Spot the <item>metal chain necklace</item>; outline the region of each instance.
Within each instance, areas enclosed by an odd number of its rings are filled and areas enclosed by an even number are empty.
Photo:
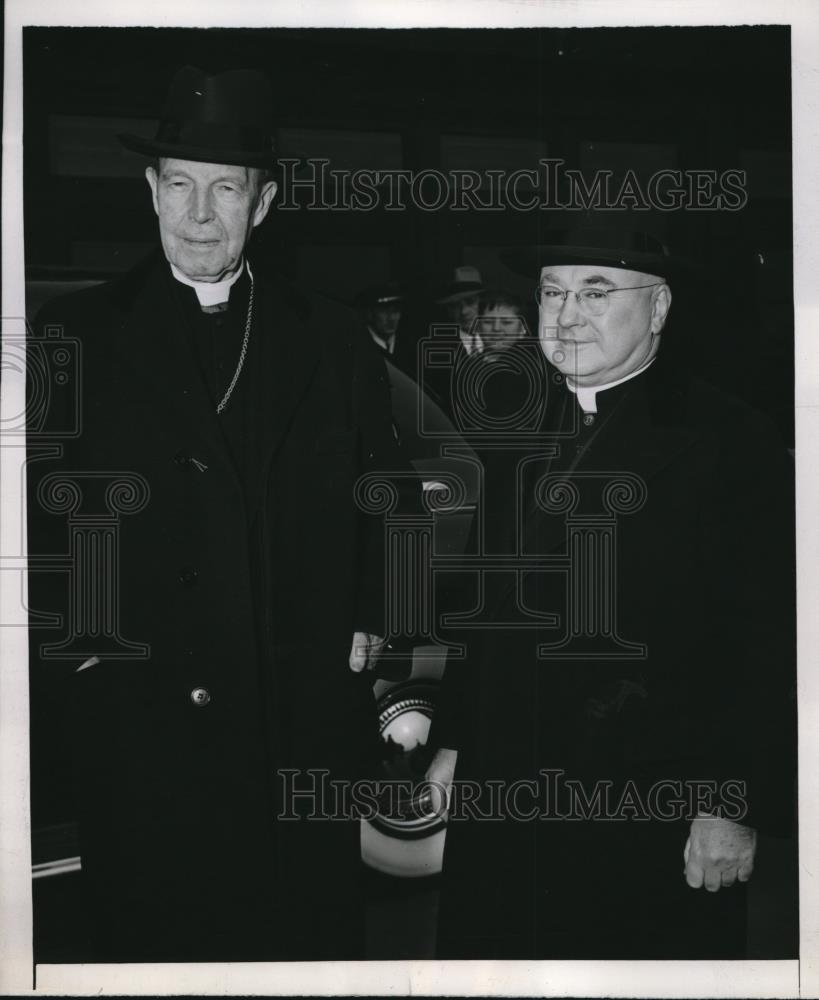
[[[249,265],[246,260],[245,264],[250,282],[250,288],[247,317],[242,344],[236,369],[223,397],[216,407],[217,414],[221,414],[229,400],[239,379],[246,357],[252,321],[254,290],[253,277]]]

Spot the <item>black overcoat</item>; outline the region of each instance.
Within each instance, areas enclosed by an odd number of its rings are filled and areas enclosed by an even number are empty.
[[[361,473],[395,467],[387,381],[380,358],[337,330],[312,328],[287,291],[255,267],[254,318],[244,377],[261,385],[260,436],[264,458],[255,490],[244,490],[189,348],[168,265],[156,256],[122,279],[54,301],[45,308],[37,324],[79,344],[81,432],[63,443],[63,459],[30,457],[30,547],[33,555],[71,551],[70,533],[84,516],[116,522],[115,576],[105,615],[91,623],[70,607],[61,629],[32,631],[32,692],[62,704],[66,752],[73,757],[84,878],[88,884],[92,921],[105,930],[110,955],[127,958],[297,957],[301,954],[342,955],[358,861],[357,823],[274,819],[295,807],[282,791],[300,781],[310,788],[321,776],[281,777],[311,769],[345,781],[366,775],[378,745],[371,675],[353,674],[347,664],[353,631],[383,629],[382,522],[359,511],[352,494]],[[67,581],[52,573],[32,573],[31,605],[44,611],[59,609]],[[100,577],[88,555],[78,601],[96,602]],[[295,812],[334,810],[305,798],[296,801]],[[40,644],[58,643],[73,631],[85,634],[57,650],[41,651]],[[78,672],[76,667],[93,655],[101,661]],[[76,488],[83,499],[60,504]]]
[[[542,364],[540,393],[548,397],[538,445],[486,449],[483,552],[531,556],[527,569],[485,573],[484,613],[494,628],[460,632],[471,653],[465,663],[448,663],[433,743],[459,749],[456,780],[536,781],[511,800],[492,800],[484,783],[478,807],[453,801],[445,851],[441,957],[670,958],[740,957],[744,939],[741,886],[712,895],[685,885],[682,856],[690,819],[696,814],[695,782],[711,782],[729,817],[762,829],[787,830],[794,773],[794,528],[791,461],[767,418],[684,372],[663,350],[644,374],[598,395],[598,414],[588,422],[557,371]],[[592,804],[597,782],[610,782],[610,818],[567,793],[567,780],[576,781]],[[551,484],[536,502],[533,487],[543,475]],[[684,806],[672,805],[667,795],[681,786]],[[584,554],[567,572],[573,545]],[[660,782],[683,782],[665,786],[657,799],[649,793]],[[532,624],[532,615],[552,613],[554,620]],[[510,379],[512,389],[523,394],[532,388]],[[570,528],[595,539],[588,548]],[[537,643],[550,647],[537,659]]]

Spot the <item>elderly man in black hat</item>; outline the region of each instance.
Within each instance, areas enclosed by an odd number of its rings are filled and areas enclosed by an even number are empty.
[[[673,289],[685,280],[681,262],[645,233],[619,232],[612,226],[557,233],[550,244],[507,254],[506,263],[532,279],[540,312],[539,345],[516,344],[517,370],[496,386],[492,426],[507,428],[488,454],[480,550],[487,554],[481,630],[462,631],[470,655],[446,666],[442,704],[430,738],[440,748],[427,775],[452,791],[445,858],[440,957],[575,958],[736,958],[745,955],[745,885],[753,869],[758,829],[787,830],[793,777],[794,553],[791,463],[769,420],[685,371],[686,331],[666,331]],[[518,424],[537,402],[538,426]]]
[[[268,213],[276,188],[270,87],[261,73],[240,69],[211,76],[188,66],[176,75],[155,138],[120,137],[127,147],[154,158],[145,171],[158,220],[161,249],[124,278],[49,303],[37,325],[59,325],[82,343],[82,431],[59,465],[35,469],[35,479],[57,467],[61,479],[126,476],[146,502],[121,525],[112,605],[119,617],[85,633],[77,660],[37,655],[53,632],[34,637],[31,685],[64,701],[67,748],[74,758],[83,876],[95,938],[87,959],[135,961],[361,957],[358,823],[326,795],[330,780],[354,781],[369,771],[378,743],[371,671],[383,629],[382,524],[356,509],[352,487],[363,471],[389,468],[394,459],[386,374],[376,354],[339,335],[311,329],[292,297],[248,251],[249,238]],[[93,575],[79,581],[86,601],[109,584]],[[75,605],[66,626],[89,611]]]

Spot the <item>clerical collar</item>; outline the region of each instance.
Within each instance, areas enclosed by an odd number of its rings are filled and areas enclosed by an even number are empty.
[[[595,386],[575,386],[566,378],[566,387],[576,395],[579,404],[585,413],[597,413],[596,395],[636,377],[648,368],[655,361],[653,356],[649,361],[633,372],[615,381]]]
[[[173,276],[176,280],[191,287],[195,290],[200,306],[204,308],[221,304],[228,301],[232,285],[236,282],[243,272],[244,268],[244,260],[240,266],[233,275],[219,282],[206,282],[194,281],[185,275],[171,263],[170,265]]]

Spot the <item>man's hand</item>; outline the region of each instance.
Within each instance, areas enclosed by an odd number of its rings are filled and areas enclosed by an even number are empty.
[[[685,875],[688,885],[695,889],[703,886],[711,892],[733,885],[735,881],[747,882],[752,874],[757,841],[757,835],[754,829],[718,817],[700,816],[692,821],[690,834],[684,849]]]
[[[425,778],[430,787],[431,803],[435,814],[441,816],[447,807],[458,755],[456,750],[444,748],[437,750],[426,772]]]
[[[365,670],[373,670],[385,641],[384,637],[364,632],[354,632],[349,659],[349,667],[354,672],[359,673]]]

